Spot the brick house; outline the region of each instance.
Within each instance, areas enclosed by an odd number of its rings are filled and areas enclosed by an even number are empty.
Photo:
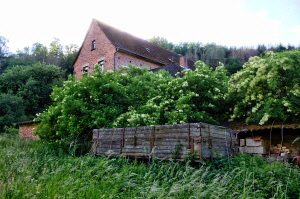
[[[121,67],[131,65],[145,67],[151,70],[165,69],[173,75],[177,72],[187,68],[193,68],[193,63],[186,58],[147,41],[139,38],[117,29],[95,19],[93,19],[86,35],[84,41],[74,62],[74,74],[78,79],[82,77],[82,73],[85,72],[91,73],[95,64],[99,64],[102,70],[117,70]]]
[[[24,138],[36,140],[40,138],[38,136],[33,134],[34,129],[37,125],[39,123],[32,121],[26,121],[18,123],[19,129],[19,136],[20,138]]]

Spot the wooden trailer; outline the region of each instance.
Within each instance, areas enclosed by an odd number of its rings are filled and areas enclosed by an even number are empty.
[[[99,129],[93,129],[93,153],[96,155],[123,155],[128,157],[141,158],[155,158],[168,160],[169,159],[175,159],[182,160],[186,157],[192,155],[196,161],[207,158],[218,157],[228,157],[236,153],[238,145],[231,129],[225,127],[213,125],[205,123],[190,123],[188,124],[165,125],[155,126],[148,126],[129,128]]]

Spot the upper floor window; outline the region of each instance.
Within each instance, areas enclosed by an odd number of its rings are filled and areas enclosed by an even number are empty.
[[[92,42],[91,50],[95,50],[96,48],[96,41],[94,39]]]

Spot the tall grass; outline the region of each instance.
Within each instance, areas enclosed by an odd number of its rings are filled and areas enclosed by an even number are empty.
[[[73,157],[62,154],[37,141],[21,140],[15,137],[0,135],[0,198],[125,198],[300,198],[300,175],[298,170],[279,163],[268,164],[261,158],[242,155],[229,159],[222,159],[203,165],[193,165],[189,163],[163,162],[156,160],[149,164],[118,157],[113,158],[99,157],[88,155],[80,157]]]

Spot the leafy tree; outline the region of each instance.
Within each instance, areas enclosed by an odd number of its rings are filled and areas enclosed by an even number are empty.
[[[242,65],[237,58],[229,57],[231,58],[227,58],[225,62],[225,68],[228,72],[229,75],[231,75],[242,69],[243,66]]]
[[[25,47],[21,50],[18,49],[16,54],[14,54],[10,57],[9,62],[8,68],[10,68],[18,65],[19,66],[24,66],[31,65],[35,62],[34,58],[31,53],[30,47],[26,46],[28,47]]]
[[[60,40],[58,38],[54,38],[54,39],[50,44],[49,50],[49,54],[48,63],[51,64],[56,65],[56,66],[60,65],[63,55],[63,47],[60,43]]]
[[[44,109],[51,101],[49,96],[52,91],[52,87],[55,86],[61,85],[63,80],[63,72],[56,66],[43,64],[41,63],[36,63],[36,64],[25,66],[16,66],[8,69],[3,72],[0,76],[0,92],[14,95],[20,97],[23,101],[25,109],[25,114],[28,116],[33,116],[37,113]]]
[[[66,46],[65,47],[65,52],[62,60],[61,61],[60,66],[65,72],[66,76],[73,74],[74,69],[73,68],[73,63],[78,53],[78,46],[75,44],[70,44]]]
[[[8,46],[7,48],[6,43],[9,41],[6,38],[0,35],[0,75],[1,73],[6,67],[6,64],[8,53],[9,55],[8,50]]]
[[[115,126],[119,127],[130,126],[152,125],[165,124],[171,124],[193,122],[207,122],[216,124],[225,119],[228,115],[228,106],[226,106],[227,94],[227,86],[228,78],[222,65],[215,70],[214,70],[199,60],[196,64],[196,71],[189,71],[185,72],[182,78],[174,78],[167,82],[168,83],[160,84],[157,88],[159,94],[148,100],[146,104],[136,108],[132,108],[127,112],[121,115],[115,122]]]
[[[263,55],[263,54],[267,49],[265,45],[258,45],[257,50],[258,55]]]
[[[85,141],[89,142],[92,134],[91,131],[93,128],[112,127],[116,118],[123,113],[127,112],[129,107],[138,108],[141,104],[145,104],[148,99],[153,97],[158,94],[157,85],[172,77],[165,71],[155,73],[149,72],[145,69],[130,67],[117,72],[107,71],[108,72],[95,71],[95,73],[90,75],[85,75],[79,81],[74,78],[70,79],[64,83],[63,87],[54,89],[51,97],[54,102],[46,111],[40,114],[38,118],[41,122],[37,128],[37,134],[43,139],[51,143],[59,143],[60,146],[67,148],[70,146],[78,147],[82,147]]]
[[[5,126],[12,126],[14,123],[19,122],[25,119],[23,102],[22,98],[15,96],[10,94],[0,93],[0,132],[2,131]]]
[[[219,62],[225,63],[225,58],[226,52],[224,47],[219,45],[213,44],[215,43],[212,43],[205,46],[205,58],[201,59],[202,60],[208,65],[214,68],[216,68],[219,64]]]
[[[154,37],[148,40],[149,42],[154,43],[162,47],[163,48],[170,50],[173,50],[174,44],[170,42],[169,43],[167,39],[162,37],[157,36],[155,37]]]
[[[282,52],[287,50],[287,48],[281,44],[280,44],[276,47],[275,47],[273,51],[276,52]]]
[[[290,120],[299,120],[300,106],[300,51],[287,51],[282,53],[267,52],[261,57],[253,57],[245,64],[243,69],[232,76],[229,91],[235,103],[233,111],[232,119],[241,118],[246,119],[247,123],[251,122],[255,123],[264,124],[275,119],[283,121]]]
[[[46,63],[47,61],[48,51],[47,47],[42,44],[37,42],[32,45],[31,52],[32,50],[32,55],[34,58],[35,62],[37,62]]]

